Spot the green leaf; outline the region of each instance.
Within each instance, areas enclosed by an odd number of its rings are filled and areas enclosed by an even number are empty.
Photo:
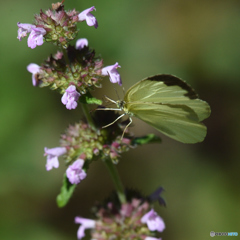
[[[133,139],[132,142],[133,145],[141,145],[151,143],[159,143],[161,142],[161,138],[160,138],[157,136],[153,134],[149,134],[147,135],[142,137],[138,137]]]
[[[73,193],[75,189],[76,185],[77,184],[71,184],[68,180],[67,175],[66,177],[66,173],[65,172],[63,180],[63,184],[61,188],[60,192],[56,199],[58,207],[63,207],[67,204]]]
[[[102,105],[102,100],[92,97],[90,93],[89,92],[85,94],[80,97],[79,100],[81,103],[89,104],[93,104]]]

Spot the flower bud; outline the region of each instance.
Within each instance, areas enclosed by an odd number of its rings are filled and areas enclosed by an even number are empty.
[[[33,86],[38,86],[39,82],[38,80],[38,76],[40,71],[40,66],[36,64],[32,63],[27,66],[27,70],[31,73],[32,73],[32,82]]]
[[[80,50],[84,48],[86,46],[88,46],[88,40],[85,38],[81,38],[77,40],[76,45],[76,49]]]

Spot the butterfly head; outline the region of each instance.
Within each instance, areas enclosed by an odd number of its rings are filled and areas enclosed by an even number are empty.
[[[117,100],[116,103],[117,107],[123,111],[124,109],[125,101],[121,100]]]

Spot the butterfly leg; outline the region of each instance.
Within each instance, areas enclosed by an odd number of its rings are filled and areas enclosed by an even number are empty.
[[[94,110],[109,110],[118,111],[122,111],[122,109],[118,108],[98,108]]]
[[[113,124],[125,115],[125,113],[121,115],[111,123],[102,127],[103,128],[105,128]]]
[[[129,119],[130,121],[124,129],[123,133],[121,137],[121,141],[123,137],[126,130],[130,125],[132,122],[132,118],[130,116]]]

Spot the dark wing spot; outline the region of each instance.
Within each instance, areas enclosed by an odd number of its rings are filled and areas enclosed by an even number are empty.
[[[198,98],[198,96],[194,90],[184,81],[179,78],[172,75],[166,74],[159,74],[161,75],[157,75],[149,77],[143,80],[159,81],[164,83],[165,85],[170,86],[175,86],[175,85],[179,86],[183,89],[187,91],[188,92],[184,95],[186,96],[190,98],[190,99],[194,99]]]

